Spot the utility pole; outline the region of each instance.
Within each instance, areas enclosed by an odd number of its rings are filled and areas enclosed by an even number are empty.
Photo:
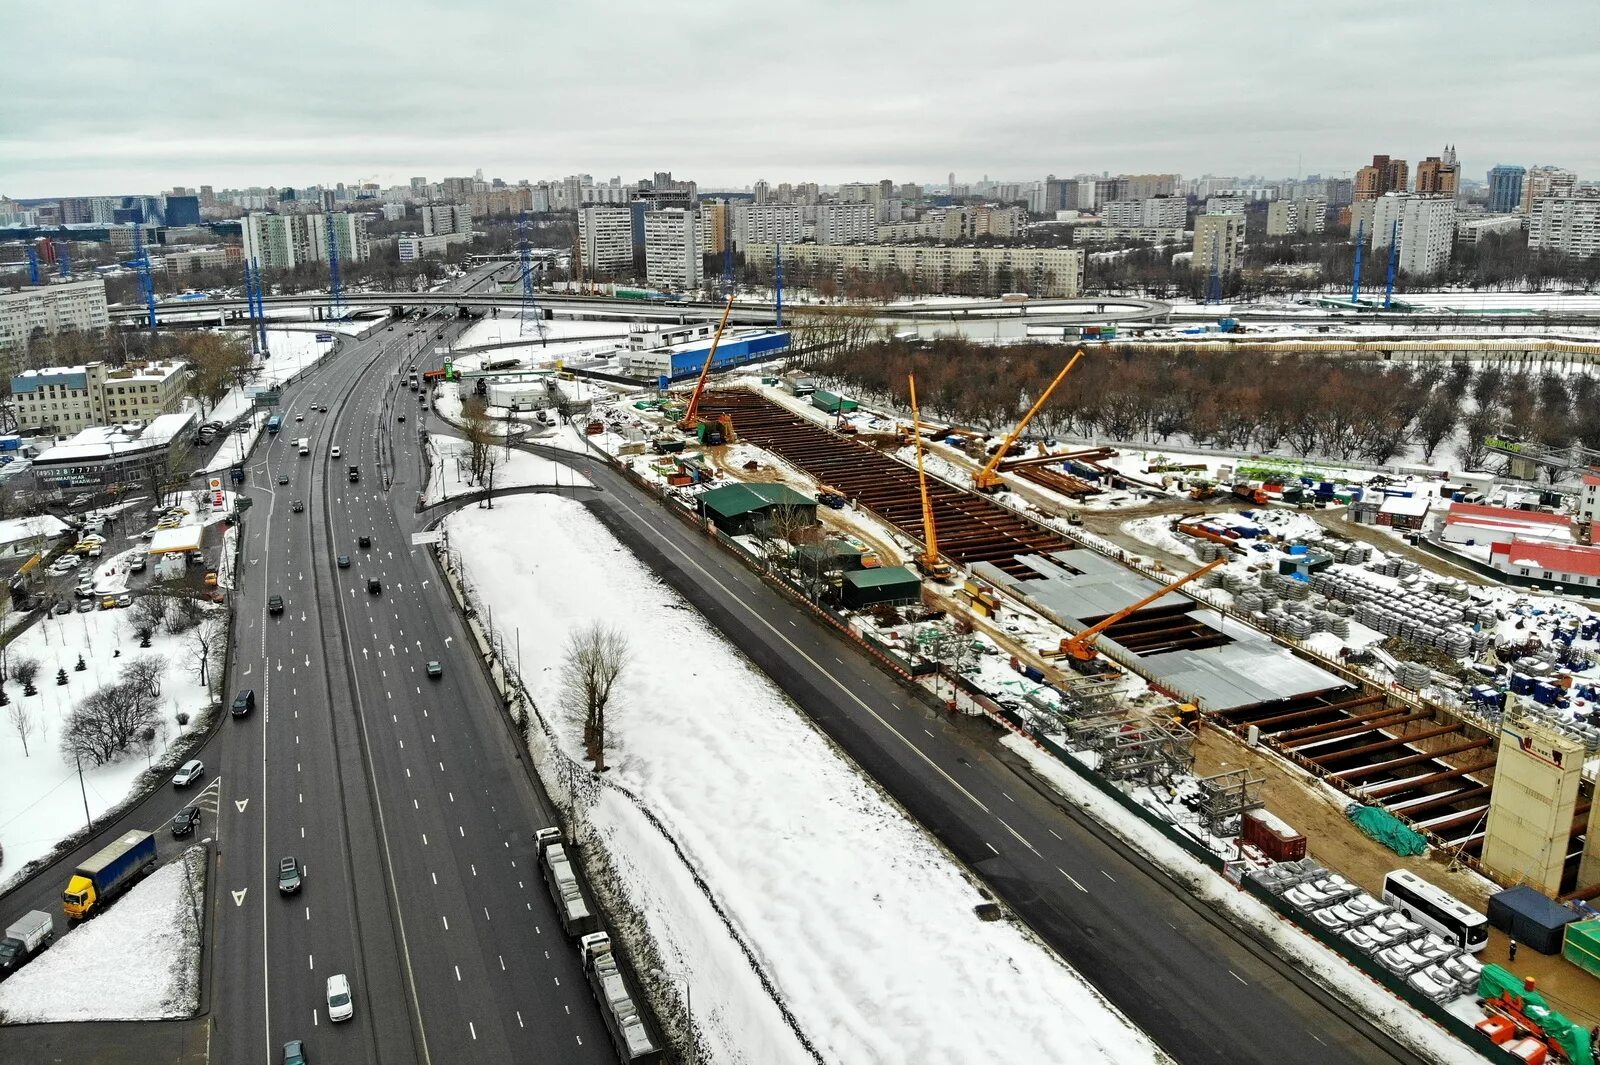
[[[80,784],[80,791],[83,801],[86,820],[86,828],[92,833],[92,819],[89,809],[81,764],[81,753],[75,750],[74,753],[77,772]]]

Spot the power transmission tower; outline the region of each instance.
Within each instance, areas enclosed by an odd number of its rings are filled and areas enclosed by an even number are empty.
[[[344,317],[347,312],[343,296],[339,254],[337,237],[334,226],[334,216],[330,211],[323,214],[326,237],[330,284],[328,312],[328,317],[335,320]]]
[[[527,214],[523,212],[518,223],[519,239],[519,252],[522,290],[520,335],[527,335],[531,328],[543,343],[547,331],[536,302]]]

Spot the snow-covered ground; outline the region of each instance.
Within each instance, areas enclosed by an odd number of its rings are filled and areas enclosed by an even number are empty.
[[[51,1022],[155,1020],[191,1017],[199,1007],[201,938],[207,867],[205,847],[195,845],[148,876],[101,915],[60,937],[39,956],[0,985],[0,1018],[11,1024]],[[92,993],[85,993],[85,973],[104,974],[107,978],[94,980]]]
[[[36,696],[23,696],[20,682],[9,680],[4,686],[11,705],[0,709],[0,796],[0,844],[4,847],[0,886],[31,862],[48,854],[60,840],[84,827],[84,795],[94,817],[120,804],[150,765],[159,760],[179,731],[176,715],[182,711],[191,717],[186,731],[201,727],[211,698],[190,667],[189,636],[155,632],[150,649],[142,649],[131,629],[132,614],[124,608],[46,617],[17,637],[5,651],[10,668],[26,658],[40,662]],[[83,795],[79,790],[76,766],[60,752],[64,723],[78,702],[98,687],[117,680],[122,666],[144,655],[160,656],[165,664],[158,735],[149,755],[129,750],[120,760],[101,767],[83,766]],[[31,728],[26,748],[7,714],[15,707],[26,712]],[[222,662],[221,648],[213,648],[212,673]],[[66,670],[67,684],[57,684],[58,670]],[[86,666],[82,672],[75,669],[80,655]],[[108,559],[104,569],[114,568],[118,560]]]
[[[208,474],[228,469],[234,463],[243,461],[243,457],[249,454],[257,442],[270,415],[268,411],[262,410],[254,413],[246,424],[246,430],[242,435],[236,431],[228,434],[225,444],[219,449],[204,469]]]
[[[431,473],[425,499],[428,506],[454,497],[483,490],[485,486],[472,482],[469,468],[470,446],[466,441],[433,435],[429,441]],[[589,480],[577,472],[543,457],[512,449],[508,452],[502,446],[493,449],[496,465],[493,485],[497,489],[538,485],[589,486]]]
[[[253,383],[253,387],[280,385],[314,364],[334,349],[334,343],[317,341],[317,332],[306,330],[269,329],[267,331],[268,357],[257,364],[261,371]],[[242,415],[251,407],[251,397],[243,390],[236,388],[230,390],[207,417],[227,424]],[[372,323],[360,323],[359,328],[365,328]]]
[[[980,923],[972,912],[982,897],[924,834],[843,761],[765,676],[746,663],[579,505],[556,496],[520,496],[489,510],[465,510],[447,519],[451,547],[504,630],[519,629],[525,677],[569,760],[581,756],[580,725],[564,707],[557,677],[568,633],[592,620],[620,629],[630,642],[630,660],[611,713],[612,771],[586,812],[665,960],[694,984],[695,1026],[712,1060],[804,1061],[808,1058],[762,992],[743,955],[664,841],[618,789],[629,792],[653,812],[711,889],[825,1060],[1059,1061],[1065,1047],[1083,1061],[1162,1061],[1165,1056],[1046,948],[1011,922]]]

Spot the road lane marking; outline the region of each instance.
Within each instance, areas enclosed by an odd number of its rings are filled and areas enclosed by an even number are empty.
[[[1058,871],[1075,887],[1082,892],[1087,893],[1088,889],[1086,888],[1071,875],[1064,870],[1058,867]]]
[[[1241,977],[1231,969],[1227,972],[1242,984],[1248,987],[1248,981]]]

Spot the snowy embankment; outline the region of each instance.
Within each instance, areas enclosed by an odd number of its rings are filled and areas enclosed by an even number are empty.
[[[1253,930],[1281,956],[1286,957],[1383,1031],[1437,1065],[1483,1065],[1484,1058],[1427,1019],[1335,953],[1289,923],[1257,899],[1237,889],[1042,750],[1019,737],[1008,735],[1000,741],[1025,760],[1068,800],[1088,813],[1201,899],[1207,901],[1237,925]]]
[[[242,462],[256,444],[270,415],[267,410],[260,410],[251,415],[244,433],[233,432],[229,434],[226,442],[216,453],[204,469],[208,474],[229,469],[235,463]]]
[[[140,777],[162,758],[180,731],[177,714],[188,714],[184,733],[201,728],[212,699],[192,668],[195,640],[189,632],[178,635],[159,630],[152,635],[151,647],[143,650],[132,630],[134,611],[127,609],[99,610],[46,617],[17,637],[5,650],[10,669],[27,659],[38,661],[37,695],[25,696],[20,681],[7,680],[4,689],[11,703],[0,710],[0,821],[0,843],[4,849],[0,889],[33,861],[48,856],[59,841],[84,828],[84,803],[96,818],[120,804],[137,785]],[[131,750],[105,766],[84,765],[81,794],[76,764],[62,753],[62,733],[72,710],[90,693],[117,680],[123,667],[143,656],[160,656],[164,664],[157,732],[148,752]],[[220,668],[223,656],[220,640],[210,647],[210,675]],[[26,715],[28,731],[26,746],[10,715],[14,710]],[[214,607],[206,616],[225,618],[225,611]],[[60,670],[65,670],[66,684],[57,684]],[[84,670],[76,669],[81,654]]]
[[[601,848],[652,941],[659,964],[692,984],[694,1027],[708,1061],[869,1061],[1167,1061],[1165,1055],[1068,967],[1015,923],[981,921],[973,910],[985,897],[920,829],[838,755],[766,676],[745,661],[580,505],[555,495],[526,495],[450,516],[447,527],[452,551],[504,633],[518,631],[522,673],[560,748],[552,753],[537,729],[533,745],[547,780],[562,777],[581,756],[581,722],[565,706],[559,683],[564,641],[574,629],[594,621],[618,629],[629,642],[628,662],[610,713],[611,771],[602,778],[573,772],[586,845]],[[761,985],[771,984],[816,1055],[808,1051]]]
[[[484,490],[488,486],[472,480],[469,465],[471,446],[465,441],[446,437],[431,436],[429,442],[430,475],[424,503],[430,506],[452,498]],[[496,490],[532,486],[554,485],[566,487],[588,487],[591,483],[588,479],[568,468],[543,457],[512,449],[497,446],[490,449],[495,463],[493,486]]]
[[[160,1020],[193,1016],[199,1006],[201,941],[207,867],[206,848],[196,845],[158,869],[98,917],[65,934],[39,956],[0,985],[0,1023]],[[108,978],[93,980],[92,993],[86,993],[86,974],[102,974]]]
[[[317,362],[334,349],[334,343],[317,341],[317,332],[268,328],[267,332],[268,358],[255,364],[261,370],[250,387],[265,387],[280,386]],[[252,398],[244,389],[236,388],[230,390],[206,418],[227,424],[243,416],[251,408]]]

